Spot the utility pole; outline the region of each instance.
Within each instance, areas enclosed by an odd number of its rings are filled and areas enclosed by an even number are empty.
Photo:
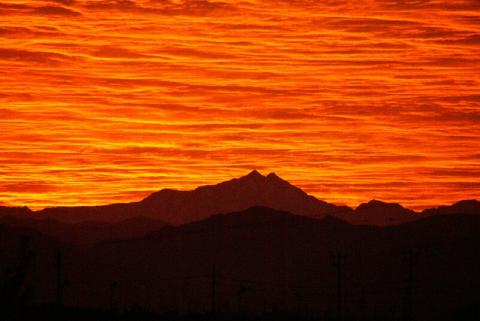
[[[239,314],[246,311],[243,311],[242,306],[242,299],[246,293],[252,291],[252,290],[250,287],[242,286],[237,290],[237,309]]]
[[[363,285],[361,288],[359,304],[359,312],[360,320],[365,320],[366,318],[366,299],[365,288]]]
[[[405,258],[405,262],[407,266],[407,275],[405,291],[404,321],[413,321],[413,317],[414,285],[414,267],[416,264],[416,255],[410,249]]]
[[[333,265],[336,269],[337,279],[337,321],[341,321],[343,317],[343,276],[344,268],[346,264],[346,255],[341,254],[337,252],[337,253],[333,255],[333,261],[334,261]]]
[[[113,312],[114,310],[114,292],[118,285],[119,284],[115,281],[114,281],[109,284],[109,303],[110,311]]]
[[[216,294],[217,278],[216,267],[214,263],[212,267],[211,280],[211,311],[212,315],[216,313]]]
[[[297,315],[298,317],[302,314],[303,298],[302,294],[298,291],[294,293],[297,301]]]
[[[61,252],[62,251],[58,251],[56,255],[56,277],[57,289],[56,298],[57,304],[59,307],[63,305],[63,277],[62,273],[63,265],[63,256]]]

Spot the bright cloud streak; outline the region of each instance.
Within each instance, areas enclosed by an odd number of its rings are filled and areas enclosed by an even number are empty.
[[[239,176],[254,168],[267,172],[273,171],[323,200],[352,205],[375,197],[417,208],[480,196],[480,1],[354,1],[266,0],[262,1],[150,0],[75,1],[59,0],[54,1],[0,1],[0,202],[11,205],[27,205],[37,208],[56,205],[99,204],[140,199],[148,193],[166,187],[186,189]]]

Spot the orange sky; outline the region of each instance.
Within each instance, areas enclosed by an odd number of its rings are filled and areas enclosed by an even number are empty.
[[[26,205],[36,208],[58,205],[99,204],[140,199],[148,193],[166,187],[185,189],[242,175],[255,168],[265,173],[273,171],[319,198],[336,203],[354,205],[372,198],[398,202],[416,209],[480,196],[480,1],[403,0],[391,1],[289,0],[209,1],[205,0],[20,1],[0,0],[0,205]]]

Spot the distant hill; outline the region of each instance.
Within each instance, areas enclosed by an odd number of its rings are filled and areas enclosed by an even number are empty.
[[[12,207],[0,206],[0,217],[7,216],[17,217],[20,218],[29,217],[32,213],[32,211],[27,207]]]
[[[170,227],[150,234],[143,239],[106,243],[96,246],[84,261],[98,264],[95,268],[88,268],[87,279],[94,276],[98,280],[114,277],[124,289],[118,292],[126,302],[145,301],[146,305],[158,310],[210,311],[212,268],[215,264],[218,298],[217,306],[220,311],[232,310],[259,311],[265,309],[298,312],[315,311],[335,317],[337,271],[334,265],[336,255],[345,256],[344,278],[345,314],[377,314],[385,319],[400,318],[404,310],[406,279],[408,275],[408,254],[412,254],[415,288],[415,316],[417,320],[435,319],[475,298],[480,280],[480,263],[475,260],[480,244],[480,216],[457,215],[428,217],[417,221],[389,227],[355,226],[330,216],[319,220],[262,207],[254,207],[241,212],[213,216],[206,220],[177,227]],[[108,270],[112,262],[121,262],[121,267]],[[238,303],[238,294],[241,288],[248,289]],[[87,298],[93,304],[103,299],[101,295],[96,298]],[[366,303],[362,313],[361,303],[363,299]],[[110,271],[103,275],[95,271]],[[391,312],[395,317],[387,318]]]
[[[156,231],[168,225],[165,222],[143,217],[130,218],[120,222],[114,222],[110,223],[104,222],[83,222],[72,224],[63,223],[53,219],[44,219],[40,220],[27,216],[22,217],[14,216],[0,216],[0,224],[7,226],[33,230],[50,237],[69,244],[82,245],[89,245],[99,242],[108,240],[129,239],[141,237],[145,236],[148,232]]]
[[[32,243],[32,249],[36,254],[36,266],[31,277],[31,302],[51,302],[55,300],[55,264],[53,248],[62,250],[64,261],[62,275],[68,282],[64,295],[65,304],[93,308],[107,308],[111,302],[117,309],[127,309],[134,305],[158,312],[203,313],[211,310],[212,280],[216,280],[216,309],[220,312],[276,312],[320,315],[329,320],[336,319],[338,263],[342,262],[343,313],[350,319],[400,320],[405,313],[409,271],[412,271],[413,301],[412,307],[415,320],[422,321],[443,319],[452,320],[449,316],[462,307],[479,303],[477,294],[480,283],[478,252],[480,244],[480,216],[463,214],[433,216],[395,226],[381,227],[352,225],[331,215],[319,220],[262,207],[253,207],[244,211],[215,215],[207,219],[180,226],[170,226],[136,239],[101,242],[86,248],[69,247],[61,249],[60,245],[44,241]],[[110,302],[109,289],[112,283],[117,284]],[[14,230],[2,234],[13,240]],[[0,231],[8,231],[9,227],[0,224]],[[11,255],[12,251],[3,251],[1,255]],[[10,246],[15,249],[14,242],[9,241]],[[10,258],[8,266],[15,266]]]
[[[448,206],[441,206],[434,208],[424,210],[421,214],[428,215],[438,215],[459,214],[459,213],[466,214],[480,214],[480,202],[477,200],[463,200]]]
[[[341,213],[336,216],[353,224],[362,225],[370,225],[383,226],[396,225],[416,220],[426,216],[415,212],[396,203],[388,203],[376,200],[372,200],[367,203],[361,203],[354,211]]]

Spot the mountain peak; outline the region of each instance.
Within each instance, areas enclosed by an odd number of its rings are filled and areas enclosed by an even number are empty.
[[[251,172],[246,175],[239,178],[237,178],[241,180],[244,179],[249,179],[267,182],[274,182],[276,181],[287,182],[276,174],[277,173],[272,172],[265,176],[261,174],[258,170],[252,170]]]
[[[270,172],[272,173],[269,173],[266,177],[267,180],[274,181],[285,181],[275,173],[274,172]]]
[[[373,199],[371,200],[367,203],[367,205],[372,206],[383,206],[389,204],[380,200],[374,199]]]
[[[236,182],[241,184],[245,184],[249,186],[253,184],[256,185],[260,184],[265,182],[266,178],[266,177],[262,175],[259,171],[255,170],[252,171],[244,176],[231,180],[231,182]],[[222,186],[222,183],[218,184]]]
[[[245,176],[243,177],[246,178],[264,178],[264,177],[260,172],[255,169],[256,170],[253,170],[248,174]]]
[[[372,199],[366,203],[360,203],[362,204],[358,205],[357,210],[360,210],[370,208],[382,207],[387,205],[388,204],[384,202],[376,199]]]
[[[362,210],[376,208],[403,208],[400,204],[396,203],[390,203],[382,201],[375,199],[373,199],[368,202],[369,203],[364,203],[360,204],[357,208],[357,210]]]
[[[300,191],[302,190],[297,187],[296,187],[286,180],[276,174],[277,173],[271,172],[265,177],[265,181],[269,184],[277,186],[281,186],[285,188],[292,188],[298,191]]]
[[[276,174],[277,173],[272,172],[265,176],[258,171],[253,169],[249,174],[232,180],[227,183],[239,184],[246,187],[267,188],[279,188],[297,192],[302,190],[294,186]],[[222,185],[222,183],[219,184]]]

